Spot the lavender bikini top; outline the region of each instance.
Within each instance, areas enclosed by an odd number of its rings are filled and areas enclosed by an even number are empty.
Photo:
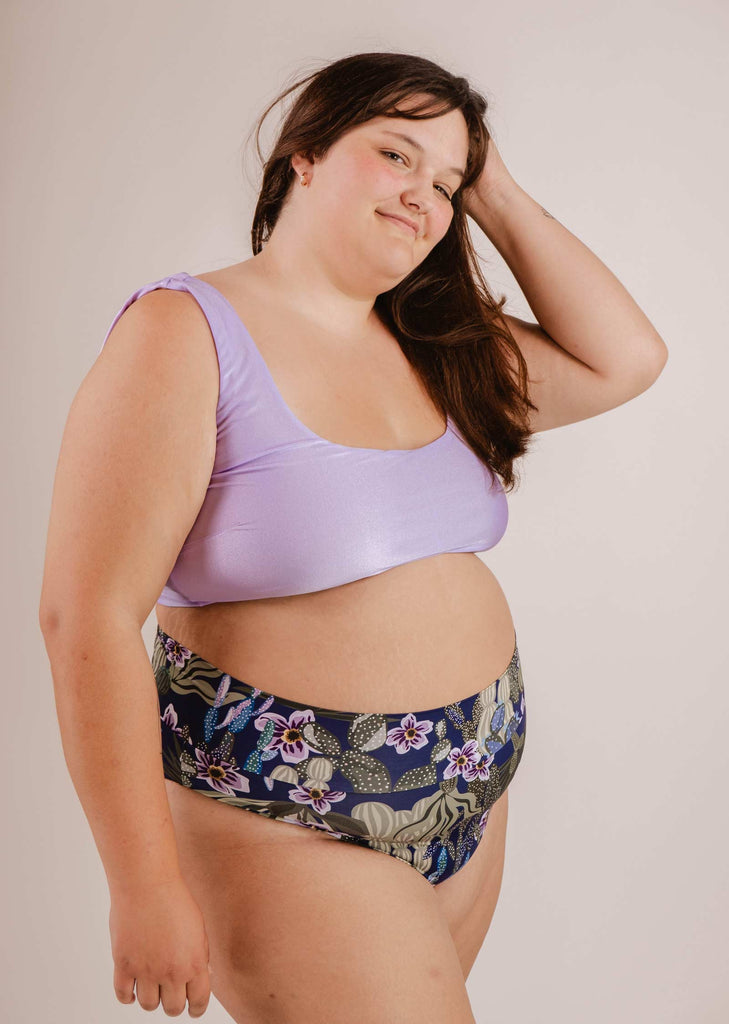
[[[507,499],[500,481],[474,453],[449,417],[445,432],[434,441],[416,449],[377,449],[342,445],[325,440],[301,424],[284,401],[255,342],[231,304],[212,285],[182,271],[134,290],[116,315],[102,343],[102,349],[119,317],[137,298],[160,287],[188,292],[195,298],[207,318],[216,348],[220,375],[215,462],[205,498],[158,601],[163,605],[197,607],[213,603],[305,594],[379,574],[395,566],[444,552],[482,552],[496,545],[505,532],[508,519]]]

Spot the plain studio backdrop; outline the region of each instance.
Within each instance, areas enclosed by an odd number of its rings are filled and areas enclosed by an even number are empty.
[[[505,876],[494,920],[467,984],[477,1022],[589,1024],[725,1024],[729,1020],[727,828],[727,389],[727,183],[728,9],[719,1],[445,3],[434,0],[254,4],[245,0],[129,0],[125,3],[5,1],[2,11],[3,394],[4,712],[2,983],[0,1017],[11,1024],[141,1021],[145,1011],[118,1003],[113,992],[106,878],[63,758],[49,665],[37,619],[45,540],[56,459],[69,406],[124,298],[143,283],[183,270],[196,274],[248,258],[259,171],[249,131],[266,104],[293,79],[347,53],[380,50],[416,52],[467,76],[490,102],[489,118],[500,153],[519,184],[593,250],[622,281],[668,344],[669,360],[657,382],[639,398],[598,417],[537,435],[532,452],[518,464],[523,484],[511,494],[508,533],[485,558],[507,594],[517,627],[529,717],[524,759],[511,788]],[[512,274],[484,234],[470,222],[488,282],[514,315],[535,319]],[[212,1024],[230,1020],[213,996],[205,1019]],[[264,124],[264,153],[280,115],[276,109]],[[142,631],[150,651],[156,622],[152,615]]]

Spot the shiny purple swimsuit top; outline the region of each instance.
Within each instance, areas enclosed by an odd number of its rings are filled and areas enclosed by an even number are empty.
[[[162,287],[191,293],[206,316],[217,352],[220,378],[215,461],[205,498],[158,601],[163,605],[196,607],[214,603],[303,594],[326,589],[378,574],[404,563],[445,552],[482,552],[496,545],[506,530],[509,509],[501,482],[473,452],[449,417],[446,431],[434,441],[416,449],[377,449],[342,445],[325,440],[301,424],[284,401],[257,346],[234,308],[214,286],[182,271],[134,290],[112,321],[101,348],[122,313],[140,296]],[[160,466],[160,485],[164,487],[164,475],[176,467]]]

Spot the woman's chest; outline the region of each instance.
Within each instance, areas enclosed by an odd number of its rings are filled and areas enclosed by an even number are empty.
[[[391,333],[374,313],[354,337],[346,337],[334,327],[314,326],[281,299],[240,276],[234,284],[224,278],[212,280],[217,272],[202,276],[222,292],[239,317],[258,358],[260,370],[275,397],[307,430],[333,444],[372,449],[415,449],[431,442],[445,431],[445,418],[435,405],[425,385]]]

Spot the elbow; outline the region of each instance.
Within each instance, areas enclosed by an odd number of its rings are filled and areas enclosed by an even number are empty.
[[[655,333],[653,339],[653,360],[656,366],[656,376],[660,375],[668,359],[668,349],[664,341],[661,336]]]
[[[57,612],[41,604],[38,613],[38,622],[41,632],[44,637],[53,631],[58,625],[59,617]]]
[[[658,351],[656,357],[657,366],[656,377],[663,371],[668,359],[668,349],[662,339],[658,338]]]
[[[642,391],[651,386],[657,379],[664,369],[668,359],[668,351],[667,347],[661,338],[656,335],[653,341],[652,350],[644,359],[641,377],[643,385]]]

